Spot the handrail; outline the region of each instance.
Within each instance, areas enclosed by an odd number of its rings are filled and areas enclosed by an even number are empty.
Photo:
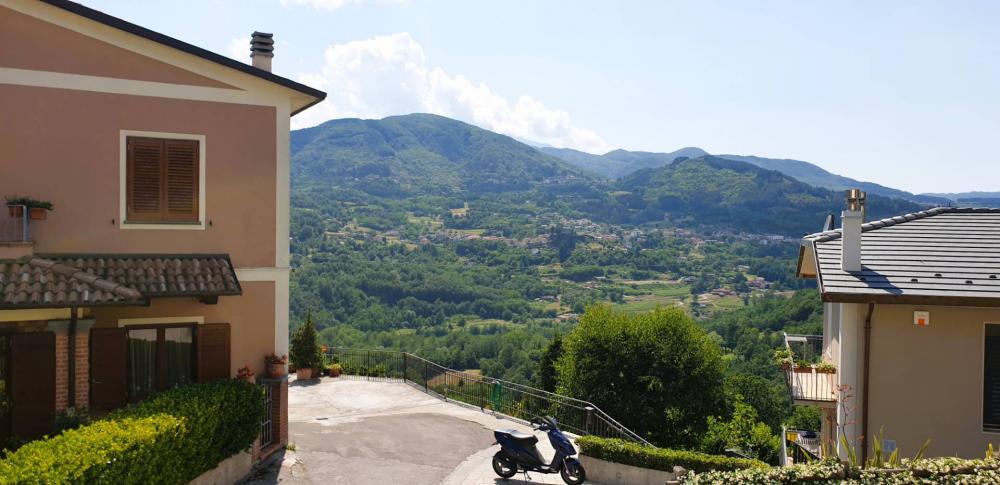
[[[327,356],[328,360],[336,359],[342,364],[342,373],[374,379],[398,380],[411,383],[428,394],[435,394],[444,398],[468,404],[519,420],[528,421],[533,418],[549,415],[556,417],[564,429],[579,435],[593,435],[619,438],[651,446],[649,442],[626,427],[590,402],[517,383],[448,368],[408,352],[382,349],[372,350],[336,347],[328,349]]]

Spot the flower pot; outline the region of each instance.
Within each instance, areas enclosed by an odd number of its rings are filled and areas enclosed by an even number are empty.
[[[23,217],[23,211],[24,207],[19,205],[8,205],[9,215],[13,218],[19,218]]]
[[[321,368],[312,368],[311,378],[315,379],[321,377],[323,373],[323,369]]]
[[[47,210],[43,208],[31,207],[29,210],[29,215],[30,219],[35,220],[45,220],[47,216]]]
[[[812,373],[813,369],[812,367],[808,366],[806,367],[795,367],[794,371],[798,373]]]
[[[327,370],[330,377],[339,377],[341,374],[341,369],[339,368],[332,368]]]
[[[267,363],[267,377],[272,378],[280,378],[286,375],[286,364],[280,363]]]
[[[300,368],[296,370],[296,379],[301,380],[311,379],[313,375],[313,369],[309,368]]]

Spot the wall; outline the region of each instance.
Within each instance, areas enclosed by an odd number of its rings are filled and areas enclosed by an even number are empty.
[[[982,432],[984,329],[985,322],[1000,323],[1000,310],[969,308],[897,305],[877,305],[873,318],[871,340],[869,435],[876,434],[883,425],[886,439],[895,440],[902,456],[913,455],[928,437],[933,440],[927,452],[929,456],[943,456],[982,457],[988,443],[1000,444],[1000,434]],[[925,310],[931,313],[931,326],[919,327],[912,325],[914,310]],[[860,393],[857,406],[860,411]]]
[[[274,267],[276,258],[276,201],[273,196],[276,183],[275,109],[267,107],[157,98],[0,84],[0,106],[4,107],[0,123],[0,193],[15,193],[52,201],[54,208],[46,220],[32,225],[36,252],[158,253],[230,253],[235,267]],[[119,219],[120,129],[205,135],[206,209],[207,225],[204,230],[123,230]]]

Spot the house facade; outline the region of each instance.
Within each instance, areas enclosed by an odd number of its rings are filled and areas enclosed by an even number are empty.
[[[19,206],[0,214],[0,235],[0,439],[31,438],[50,432],[54,416],[71,408],[98,414],[184,383],[233,377],[244,364],[263,376],[265,354],[288,352],[289,218],[289,117],[324,99],[325,93],[270,73],[273,40],[269,34],[254,33],[252,65],[239,62],[66,0],[0,0],[0,41],[6,46],[0,62],[0,195],[28,197],[52,202],[44,220],[34,220]],[[273,445],[286,442],[287,383],[274,382]]]
[[[788,372],[789,380],[796,403],[820,405],[824,412],[822,439],[846,458],[842,434],[862,458],[869,456],[876,438],[887,453],[898,448],[901,457],[913,456],[928,442],[926,456],[982,457],[988,445],[1000,443],[1000,209],[939,208],[863,224],[864,194],[855,190],[842,216],[843,228],[804,237],[798,268],[800,277],[816,279],[824,304],[824,332],[822,338],[822,360],[837,370],[832,374]]]

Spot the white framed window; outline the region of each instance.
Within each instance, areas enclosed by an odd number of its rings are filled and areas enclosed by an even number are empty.
[[[120,130],[119,195],[119,213],[121,229],[174,229],[205,230],[206,158],[206,139],[203,135],[126,130]]]

